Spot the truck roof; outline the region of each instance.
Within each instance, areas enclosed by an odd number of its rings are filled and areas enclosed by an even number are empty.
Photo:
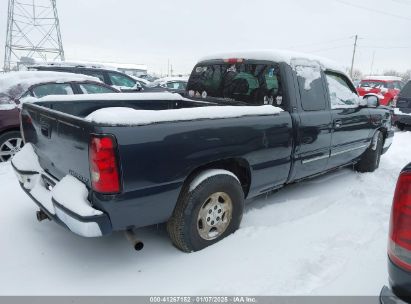
[[[200,59],[199,62],[214,60],[236,58],[246,59],[261,60],[279,62],[284,62],[291,66],[302,65],[319,65],[323,69],[329,69],[339,71],[345,73],[346,68],[340,64],[336,62],[329,59],[313,55],[297,52],[285,50],[256,50],[244,51],[224,52],[206,56]]]
[[[362,79],[363,80],[369,80],[386,81],[402,81],[402,79],[401,77],[393,76],[382,76],[374,75],[372,76],[367,76]]]

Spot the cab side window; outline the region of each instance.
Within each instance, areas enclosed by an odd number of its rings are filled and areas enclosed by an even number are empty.
[[[108,74],[111,81],[114,86],[131,88],[135,87],[136,83],[136,81],[134,81],[130,78],[125,76],[118,73],[109,72]]]
[[[296,66],[295,69],[299,86],[299,90],[301,98],[301,104],[304,111],[321,111],[326,109],[326,97],[320,69],[319,67],[311,66]]]
[[[107,93],[111,93],[115,92],[113,89],[103,86],[95,84],[87,83],[81,83],[83,84],[79,84],[79,86],[83,94],[94,94]]]
[[[395,81],[394,84],[394,88],[398,90],[401,90],[402,88],[401,82],[399,81]]]
[[[326,72],[326,79],[327,79],[329,95],[331,103],[331,109],[346,108],[354,108],[359,106],[359,98],[354,88],[350,84],[348,79],[344,75],[336,73]]]
[[[37,86],[32,89],[32,91],[35,97],[39,98],[50,95],[70,95],[74,94],[72,88],[70,84],[65,84],[49,83],[51,84],[46,84]]]

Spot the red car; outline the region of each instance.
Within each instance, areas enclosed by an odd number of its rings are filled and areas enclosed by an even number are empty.
[[[362,80],[361,81],[357,90],[358,93],[361,97],[370,95],[374,95],[378,97],[381,105],[395,106],[395,99],[398,94],[404,85],[400,77],[388,76],[369,76]]]
[[[381,291],[380,300],[381,304],[400,304],[411,303],[411,215],[410,211],[411,207],[411,162],[402,170],[398,179],[394,196],[391,212],[389,236],[388,249],[388,264],[389,284],[391,288],[385,286]]]
[[[120,91],[103,83],[97,78],[79,74],[54,72],[43,72],[38,71],[32,72],[26,71],[24,72],[13,72],[0,75],[0,162],[8,161],[21,149],[24,143],[20,133],[20,119],[19,117],[20,111],[18,107],[23,98],[29,97],[40,98],[44,96],[51,95],[93,94],[100,93],[116,93]]]

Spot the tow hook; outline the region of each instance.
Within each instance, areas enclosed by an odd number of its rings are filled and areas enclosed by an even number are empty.
[[[139,251],[143,249],[144,245],[142,241],[138,239],[136,235],[133,230],[129,229],[125,231],[125,235],[128,240],[130,241],[133,246],[133,248],[137,251]]]
[[[47,219],[50,220],[50,219],[46,213],[44,211],[40,210],[36,212],[36,216],[38,221],[40,222]]]

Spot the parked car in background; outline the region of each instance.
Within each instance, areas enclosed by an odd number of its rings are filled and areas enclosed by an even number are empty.
[[[200,250],[219,241],[238,229],[244,209],[244,201],[293,183],[345,166],[353,166],[360,172],[372,172],[378,168],[381,155],[389,149],[394,135],[389,108],[378,106],[378,100],[374,95],[360,100],[350,79],[338,65],[313,59],[309,55],[272,51],[219,54],[205,58],[194,67],[187,86],[189,98],[169,93],[110,94],[109,98],[89,96],[47,96],[35,103],[24,103],[22,111],[22,128],[27,144],[13,159],[12,163],[22,188],[39,206],[38,219],[51,219],[82,236],[95,237],[111,233],[166,222],[169,235],[176,247],[187,252]],[[64,194],[74,189],[79,195],[75,201]],[[40,160],[27,165],[26,158]],[[64,130],[58,129],[61,123],[65,124]]]
[[[393,121],[394,123],[400,130],[411,129],[411,81],[409,81],[403,88],[397,96],[396,104],[396,108],[394,108]]]
[[[156,80],[152,82],[147,85],[147,91],[166,91],[184,94],[187,86],[188,81],[188,77],[165,77]]]
[[[47,72],[29,72],[14,72],[0,75],[0,161],[7,161],[19,151],[23,145],[23,141],[20,132],[19,107],[20,101],[28,97],[40,98],[49,95],[65,95],[84,94],[109,93],[120,92],[117,90],[104,84],[97,78],[88,76],[69,73]]]
[[[411,162],[400,173],[397,183],[394,196],[391,213],[388,246],[388,266],[389,282],[390,288],[385,286],[382,290],[380,298],[382,304],[394,303],[411,303],[411,211]]]
[[[131,77],[137,81],[141,86],[143,89],[147,87],[146,86],[150,84],[151,82],[148,80],[147,79],[134,76],[131,75],[130,77]]]
[[[98,78],[99,79],[106,84],[124,92],[136,92],[141,91],[142,87],[139,81],[132,77],[126,74],[120,72],[114,69],[105,68],[101,66],[97,65],[78,64],[72,63],[51,63],[47,64],[39,64],[27,67],[30,71],[49,71],[82,74]]]
[[[142,76],[141,74],[138,78],[144,79],[150,82],[152,82],[160,78],[152,75],[144,74]]]
[[[395,106],[395,99],[398,94],[404,85],[400,77],[388,76],[368,76],[361,81],[357,89],[358,94],[362,97],[366,96],[373,95],[377,96],[381,105],[391,106]]]

